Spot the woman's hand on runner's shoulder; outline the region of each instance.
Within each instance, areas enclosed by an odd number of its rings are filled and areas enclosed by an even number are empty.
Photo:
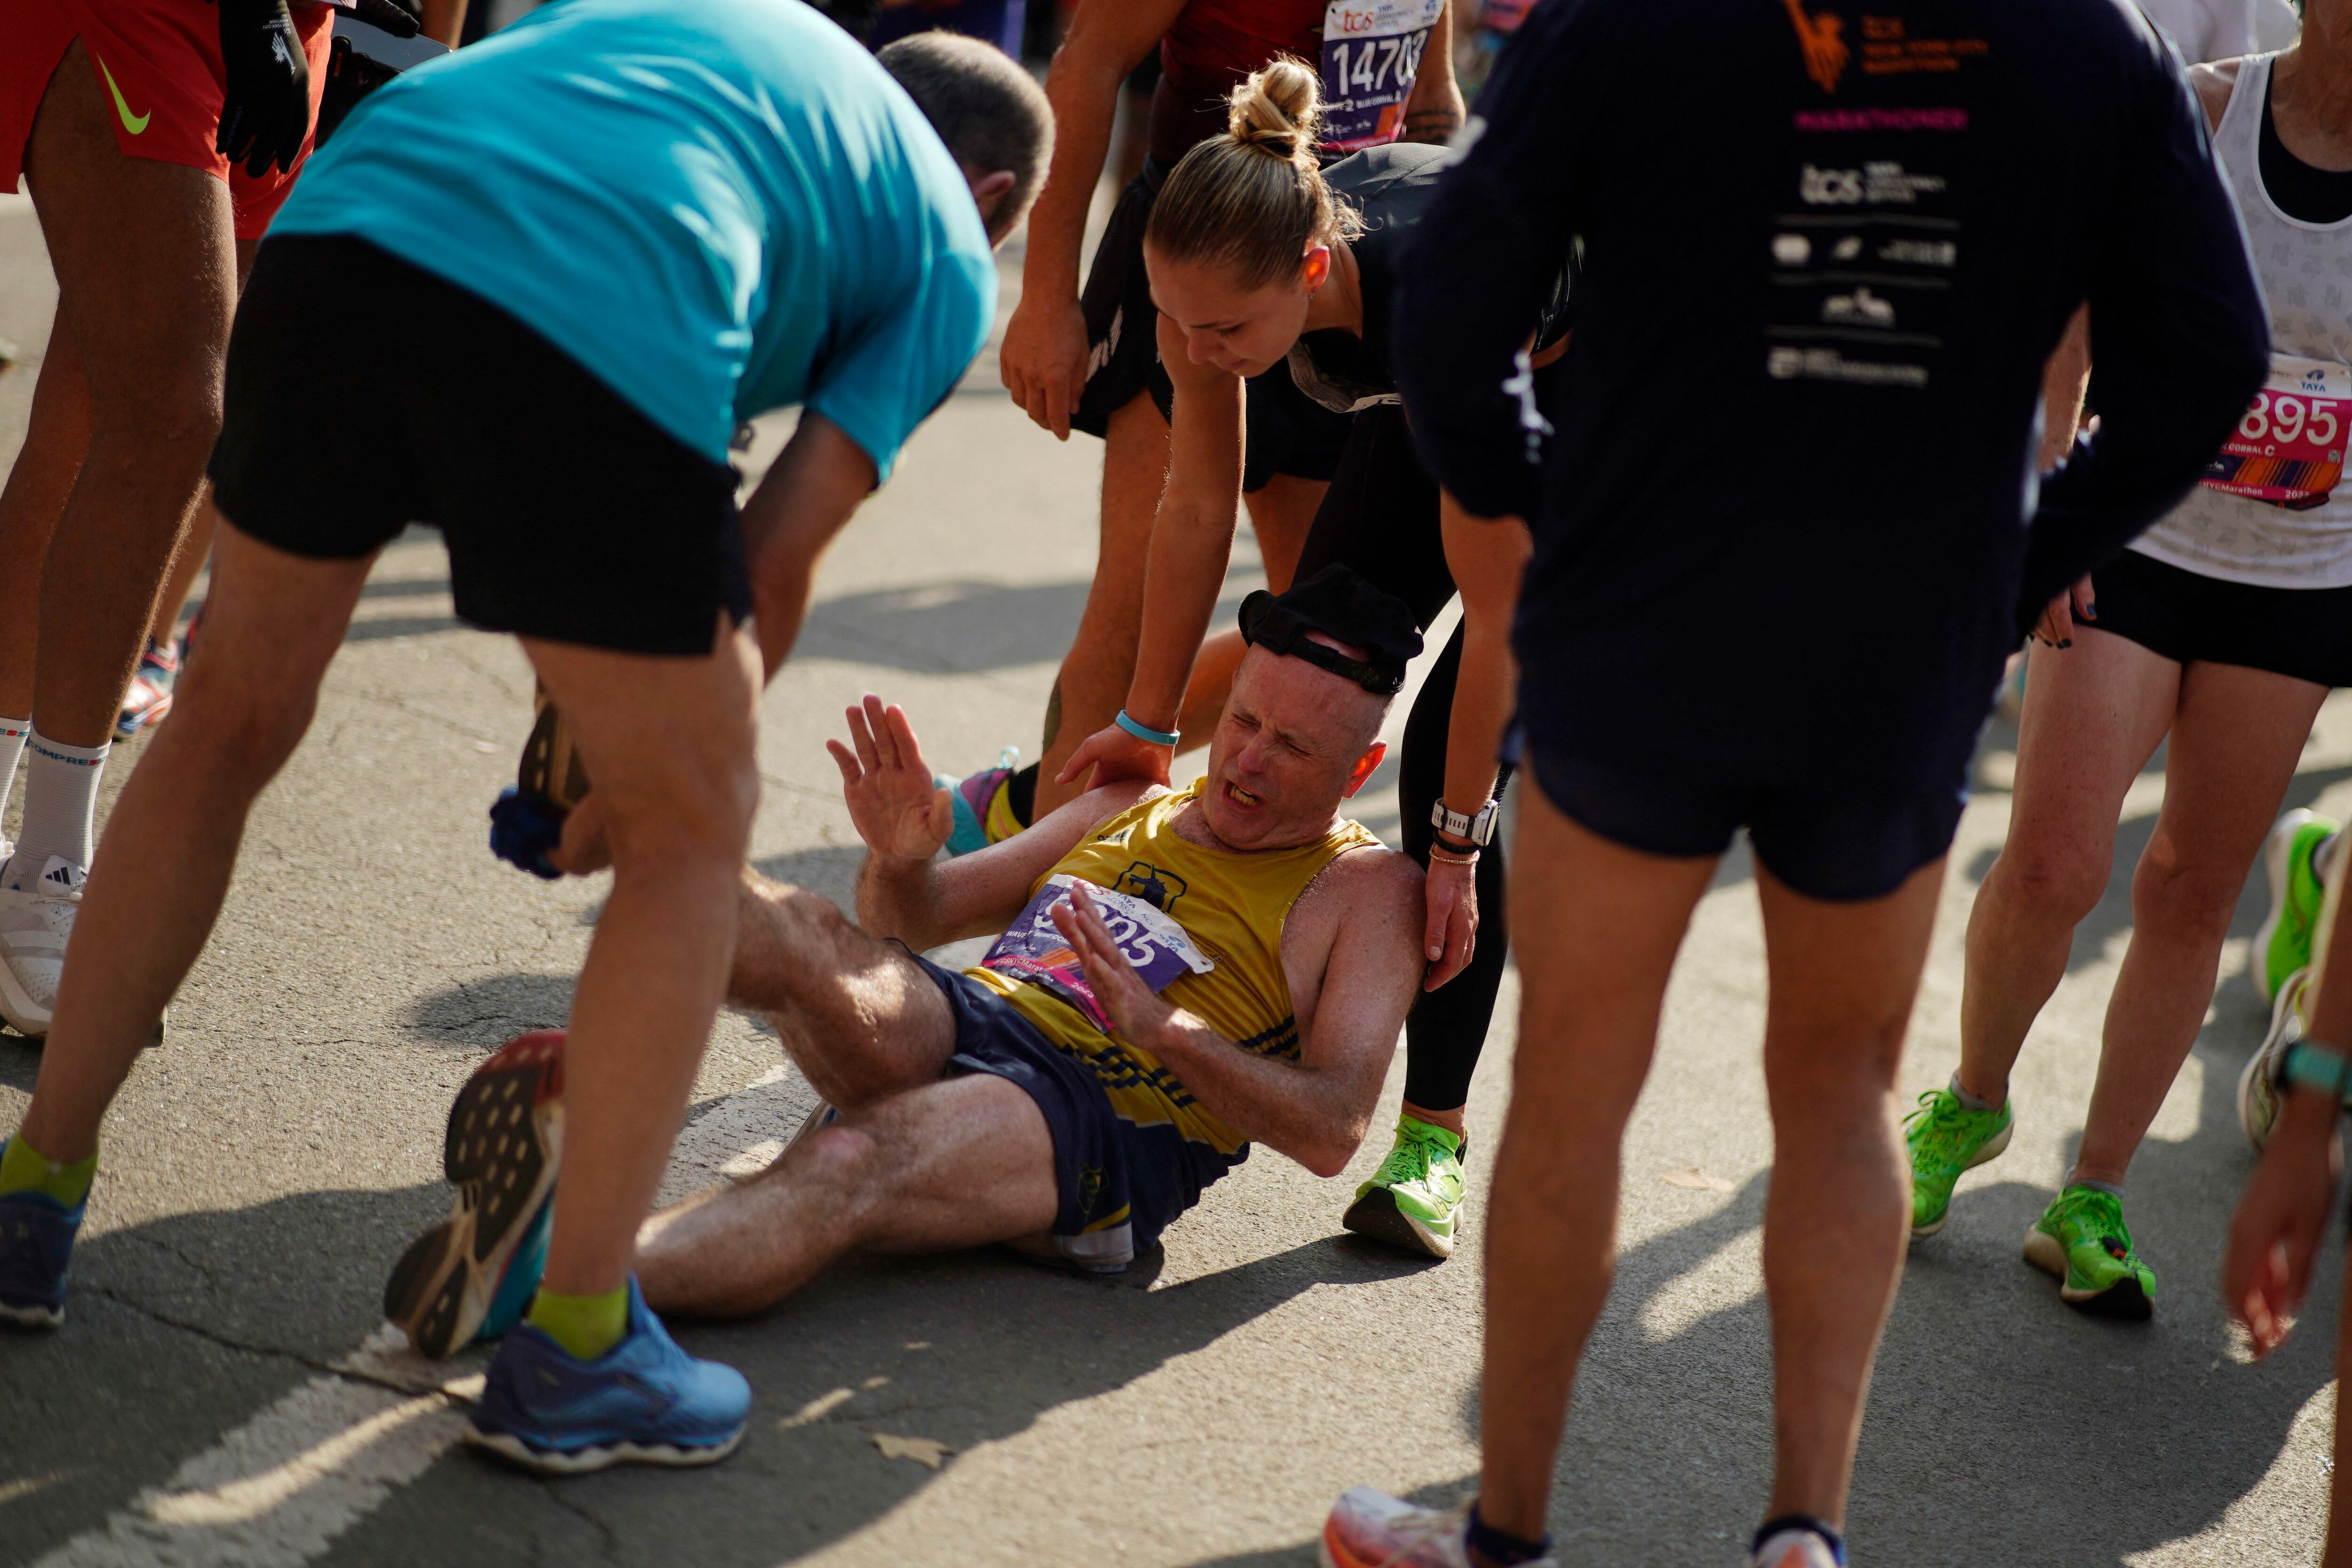
[[[1089,768],[1096,770],[1087,788],[1097,788],[1123,780],[1142,779],[1164,787],[1170,784],[1174,748],[1148,742],[1113,723],[1089,736],[1071,756],[1056,778],[1056,784],[1067,784],[1083,776]]]

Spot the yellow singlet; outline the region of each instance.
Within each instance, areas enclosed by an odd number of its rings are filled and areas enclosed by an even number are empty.
[[[1065,895],[1053,883],[1072,878],[1140,901],[1171,919],[1212,967],[1202,973],[1162,955],[1158,963],[1178,973],[1154,989],[1253,1055],[1296,1058],[1299,1033],[1280,955],[1286,915],[1313,878],[1338,855],[1380,841],[1358,822],[1343,821],[1313,843],[1273,852],[1233,852],[1206,848],[1178,835],[1174,821],[1200,793],[1205,780],[1139,804],[1104,823],[1033,886],[1031,904],[982,965],[965,973],[1010,1002],[1057,1047],[1090,1068],[1118,1116],[1137,1127],[1164,1125],[1235,1162],[1246,1153],[1243,1138],[1196,1101],[1181,1082],[1149,1051],[1116,1037],[1089,1015],[1076,957],[1054,934],[1031,941],[1026,952],[1008,960],[1008,948]],[[1139,966],[1152,984],[1153,967]]]

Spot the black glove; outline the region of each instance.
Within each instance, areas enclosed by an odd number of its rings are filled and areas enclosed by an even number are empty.
[[[414,37],[422,30],[421,0],[345,0],[339,7],[353,16],[397,38]]]
[[[261,177],[273,163],[290,174],[310,126],[310,76],[306,56],[285,0],[216,0],[226,90],[215,147],[233,163],[242,163],[250,177]]]

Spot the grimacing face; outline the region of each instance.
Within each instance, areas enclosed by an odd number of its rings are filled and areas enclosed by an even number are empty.
[[[1314,295],[1330,273],[1331,258],[1328,247],[1318,245],[1305,253],[1297,274],[1255,289],[1244,289],[1234,281],[1230,268],[1215,262],[1170,260],[1147,241],[1144,251],[1155,306],[1182,332],[1190,359],[1243,377],[1259,374],[1281,361],[1300,335]]]
[[[1201,805],[1212,831],[1225,843],[1241,849],[1272,849],[1311,841],[1324,834],[1343,800],[1359,789],[1386,752],[1377,734],[1388,703],[1341,677],[1306,662],[1251,647],[1238,669],[1213,740]]]

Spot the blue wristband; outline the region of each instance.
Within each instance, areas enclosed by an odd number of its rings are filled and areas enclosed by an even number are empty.
[[[2342,1100],[2352,1085],[2352,1059],[2316,1042],[2304,1040],[2291,1047],[2284,1058],[2282,1075],[2288,1082],[2327,1092]]]
[[[1132,719],[1123,708],[1117,715],[1116,722],[1118,727],[1135,738],[1155,744],[1172,747],[1178,744],[1181,737],[1181,731],[1162,731],[1142,724]]]

